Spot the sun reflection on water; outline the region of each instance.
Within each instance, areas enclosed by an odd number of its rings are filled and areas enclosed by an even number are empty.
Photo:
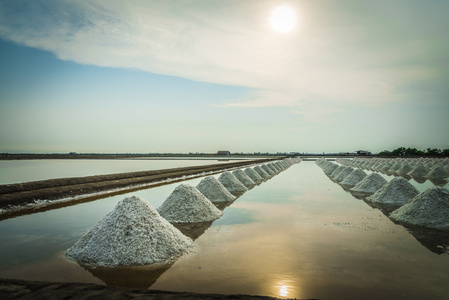
[[[280,296],[285,297],[287,297],[289,292],[288,289],[288,287],[284,285],[283,285],[279,287],[279,292],[278,292]]]

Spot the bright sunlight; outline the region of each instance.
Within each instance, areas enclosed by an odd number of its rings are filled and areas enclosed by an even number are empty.
[[[289,32],[295,27],[297,19],[296,14],[292,8],[288,6],[280,6],[276,8],[272,11],[270,22],[271,27],[276,31],[276,32],[284,34]]]

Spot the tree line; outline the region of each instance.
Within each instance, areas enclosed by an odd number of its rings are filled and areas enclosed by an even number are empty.
[[[415,148],[410,148],[400,147],[391,151],[387,150],[382,151],[377,154],[379,156],[422,156],[443,157],[449,157],[449,149],[446,149],[428,148],[425,150],[419,150]]]

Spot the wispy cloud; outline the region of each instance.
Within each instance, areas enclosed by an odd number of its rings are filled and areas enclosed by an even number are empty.
[[[439,77],[438,64],[424,65],[423,57],[433,56],[434,61],[447,56],[430,45],[420,22],[407,23],[407,34],[402,35],[404,24],[397,23],[398,16],[384,6],[391,1],[378,1],[374,4],[366,4],[366,14],[351,15],[351,11],[346,11],[348,1],[335,3],[327,1],[300,2],[290,1],[299,14],[299,27],[290,35],[278,35],[269,29],[268,20],[275,3],[266,0],[242,1],[122,1],[114,0],[80,1],[25,1],[18,0],[0,2],[0,36],[15,42],[53,52],[60,59],[107,67],[134,68],[150,72],[181,77],[199,81],[253,88],[255,92],[246,99],[231,99],[226,103],[216,103],[218,107],[232,108],[284,106],[292,108],[292,112],[305,115],[312,111],[320,111],[327,116],[339,110],[305,109],[320,100],[345,105],[376,106],[403,100],[406,96],[400,87],[416,82]],[[408,6],[407,1],[401,1],[404,6]]]

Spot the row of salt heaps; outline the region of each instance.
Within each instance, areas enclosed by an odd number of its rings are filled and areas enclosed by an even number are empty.
[[[343,165],[354,167],[371,171],[380,172],[389,175],[401,176],[407,178],[413,178],[418,182],[422,183],[427,179],[438,185],[445,185],[449,180],[449,158],[357,158],[353,159],[338,159],[337,162]]]
[[[116,207],[101,220],[86,234],[64,253],[69,258],[76,261],[81,265],[93,267],[107,267],[148,265],[173,261],[182,255],[191,251],[194,247],[193,240],[208,228],[200,227],[200,233],[185,236],[183,229],[195,227],[195,224],[205,224],[209,226],[224,213],[217,207],[219,203],[231,203],[250,188],[265,181],[296,163],[301,162],[300,158],[288,158],[282,160],[240,170],[222,172],[218,179],[212,176],[207,176],[195,187],[184,184],[178,186],[157,210],[148,203],[136,196],[127,197],[118,203]]]
[[[449,230],[449,190],[443,187],[436,186],[428,189],[421,193],[411,184],[405,179],[401,177],[396,177],[388,182],[382,176],[377,173],[373,173],[369,175],[359,168],[352,168],[359,163],[349,163],[345,158],[345,165],[340,165],[326,160],[323,158],[316,161],[316,164],[322,168],[325,174],[348,190],[356,195],[366,197],[366,201],[390,205],[395,208],[389,216],[392,219],[407,224],[415,225],[434,229]]]

